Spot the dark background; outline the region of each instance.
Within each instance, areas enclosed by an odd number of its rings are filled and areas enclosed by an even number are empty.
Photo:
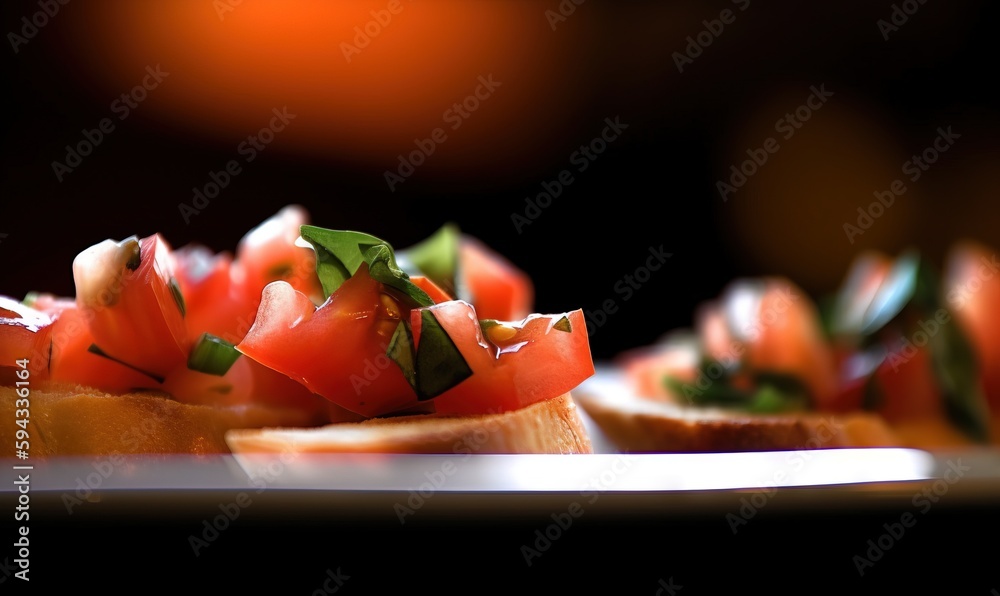
[[[341,3],[346,15],[316,13],[318,4],[240,5],[219,17],[211,4],[106,1],[65,5],[29,42],[5,53],[8,84],[3,142],[0,289],[17,297],[33,289],[72,295],[71,261],[78,252],[99,240],[160,232],[176,247],[196,240],[218,251],[232,250],[244,232],[290,202],[305,206],[318,226],[367,230],[401,247],[420,240],[450,219],[508,256],[535,279],[538,312],[597,308],[609,297],[620,307],[591,337],[595,357],[606,358],[691,322],[693,309],[738,275],[785,274],[817,297],[836,288],[851,258],[865,247],[893,252],[913,244],[939,261],[953,240],[971,235],[991,244],[997,240],[993,172],[997,148],[997,100],[992,88],[996,47],[990,40],[996,9],[984,2],[927,2],[885,39],[876,21],[892,18],[893,5],[860,2],[802,6],[795,3],[584,3],[552,31],[544,11],[558,9],[558,3],[410,3],[347,65],[339,48],[380,4]],[[390,193],[383,174],[442,122],[441,112],[473,91],[478,75],[492,74],[502,85],[406,181]],[[271,108],[287,105],[297,118],[199,214],[186,224],[177,207],[237,155],[236,145],[267,122]],[[864,234],[850,241],[842,228],[898,177],[904,162],[932,144],[938,127],[953,126],[961,139]],[[605,117],[617,117],[629,127],[534,220],[518,231],[510,218],[570,164],[570,153],[600,134]],[[715,185],[770,135],[782,145],[744,186],[724,202]],[[59,183],[51,165],[107,116],[116,129]],[[171,75],[122,121],[108,104],[143,78],[145,66],[159,64]],[[614,284],[643,264],[649,247],[661,245],[674,256],[625,303]],[[835,93],[788,141],[775,133],[775,122],[804,103],[815,84]],[[726,8],[736,19],[679,73],[675,57]],[[39,7],[29,2],[4,5],[4,31],[16,33]],[[341,18],[325,30],[318,18]],[[254,42],[268,47],[266,55],[254,54]]]
[[[602,360],[692,322],[693,310],[737,276],[786,275],[817,297],[836,289],[852,257],[867,247],[892,252],[914,245],[940,264],[954,240],[968,236],[999,247],[997,196],[996,4],[980,1],[795,3],[752,0],[744,12],[731,2],[618,3],[587,0],[553,30],[545,18],[558,2],[410,2],[349,65],[339,47],[385,3],[244,2],[220,19],[212,2],[70,1],[23,45],[2,51],[6,83],[0,178],[0,293],[20,297],[31,289],[73,295],[71,259],[96,241],[161,232],[174,247],[197,241],[217,250],[233,250],[243,233],[290,202],[305,206],[318,226],[368,231],[401,247],[424,238],[448,220],[497,249],[533,276],[539,312],[597,308],[611,298],[620,309],[592,334],[592,353]],[[767,517],[743,543],[728,542],[717,552],[700,519],[662,510],[644,522],[597,515],[536,577],[516,562],[496,564],[546,519],[535,516],[506,527],[494,522],[429,525],[405,535],[393,524],[283,522],[279,514],[249,519],[219,559],[241,586],[294,574],[306,590],[329,561],[347,561],[364,577],[433,586],[441,568],[456,577],[466,569],[512,589],[543,583],[586,592],[590,576],[655,594],[658,578],[672,575],[688,589],[746,578],[773,588],[803,568],[819,572],[806,586],[820,586],[825,576],[856,590],[873,585],[855,578],[849,554],[900,512],[877,510],[856,516]],[[95,580],[116,572],[177,578],[188,558],[174,548],[205,511],[176,526],[114,510],[70,524],[57,516],[40,523],[38,564],[60,560],[62,539],[84,550],[92,533],[109,566],[92,552],[65,569]],[[990,587],[971,539],[995,540],[996,510],[949,510],[918,528],[876,575],[926,580],[974,579],[970,593],[988,595]],[[297,119],[202,212],[185,223],[177,207],[237,154],[237,143],[266,123],[272,108],[288,105]],[[442,122],[442,111],[472,92],[478,76],[491,73],[504,84],[393,193],[382,174]],[[159,62],[171,75],[72,172],[58,182],[51,165],[110,113],[109,104]],[[630,127],[520,234],[510,218],[569,164],[570,153],[599,134],[605,118],[617,116]],[[736,194],[723,201],[715,184],[775,132],[775,122],[804,103],[814,84],[835,93]],[[962,137],[852,244],[843,229],[902,173],[902,165],[949,125]],[[644,263],[650,246],[674,254],[626,303],[614,285]],[[680,73],[673,57],[727,8],[736,18]],[[2,33],[19,32],[40,5],[19,0],[0,7]],[[904,4],[913,12],[886,40],[876,23]],[[38,567],[40,576],[56,577],[59,569]],[[210,574],[213,566],[200,562],[191,569]],[[392,561],[407,561],[395,577]]]

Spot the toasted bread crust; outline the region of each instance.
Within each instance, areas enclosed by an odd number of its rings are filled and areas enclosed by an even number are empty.
[[[843,415],[812,413],[773,415],[750,414],[712,408],[686,407],[671,403],[638,398],[608,398],[580,392],[576,397],[579,404],[616,447],[626,452],[724,452],[813,449],[845,447],[870,447],[899,446],[899,439],[878,415],[862,412]]]
[[[183,404],[162,393],[143,393],[111,394],[85,387],[68,386],[32,387],[29,396],[29,432],[31,457],[75,455],[104,455],[146,453],[157,454],[209,454],[230,453],[223,436],[228,429],[276,425],[316,425],[310,414],[291,409],[278,409],[257,405],[218,407]],[[0,386],[0,415],[14,421],[18,397],[14,388]],[[0,442],[14,446],[16,426],[12,423],[0,426]]]
[[[452,417],[421,415],[371,419],[361,422],[338,423],[316,428],[274,428],[254,430],[232,430],[226,434],[226,441],[234,453],[355,453],[368,452],[391,453],[547,453],[566,454],[593,453],[592,444],[572,395],[567,394],[510,412],[478,416]]]

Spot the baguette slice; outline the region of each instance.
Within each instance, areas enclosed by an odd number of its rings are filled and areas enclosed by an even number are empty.
[[[303,426],[321,424],[303,411],[255,405],[216,407],[179,403],[163,393],[145,392],[111,394],[90,388],[72,385],[30,387],[27,430],[31,457],[132,454],[179,454],[202,455],[230,453],[223,436],[229,429],[278,425]],[[12,449],[16,440],[15,410],[23,410],[23,402],[12,387],[0,386],[0,415],[10,422],[0,426],[0,442]]]
[[[744,413],[716,408],[690,407],[667,402],[615,394],[601,395],[581,391],[576,398],[581,407],[616,447],[625,452],[723,452],[900,446],[900,440],[879,415],[865,412],[835,415],[819,413],[769,415]]]
[[[497,454],[528,453],[573,454],[593,452],[591,441],[581,416],[571,395],[567,394],[507,413],[460,417],[435,416],[431,414],[369,419],[361,422],[336,423],[316,428],[279,428],[231,430],[226,435],[226,441],[234,454],[269,453],[411,453],[434,454],[469,453]]]

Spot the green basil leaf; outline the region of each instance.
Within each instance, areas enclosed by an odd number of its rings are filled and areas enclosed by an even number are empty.
[[[440,324],[430,309],[421,311],[421,332],[418,346],[414,351],[412,332],[407,323],[401,323],[394,334],[386,353],[388,357],[398,364],[420,401],[432,399],[457,385],[472,375],[472,370],[445,329]]]
[[[664,377],[663,381],[667,389],[684,398],[690,405],[706,407],[715,407],[757,413],[773,413],[806,410],[809,404],[809,392],[802,381],[792,376],[780,373],[760,372],[753,379],[754,390],[746,390],[733,386],[730,377],[725,375],[713,380],[703,388],[690,383],[686,383],[668,375]]]
[[[187,364],[189,369],[208,374],[219,376],[225,375],[241,354],[232,343],[208,333],[203,333],[190,352]]]
[[[328,297],[339,288],[342,283],[351,277],[365,260],[364,255],[372,247],[382,244],[389,245],[379,238],[360,232],[327,229],[304,224],[300,229],[300,236],[312,245],[316,254],[316,268],[325,296]]]
[[[108,354],[95,344],[91,344],[88,348],[88,352],[89,352],[117,363],[149,377],[158,383],[162,384],[164,382],[165,378],[137,367],[122,360]],[[51,343],[50,345],[50,363],[51,361]]]
[[[989,408],[979,383],[980,373],[976,355],[970,343],[953,319],[943,323],[938,323],[938,332],[930,335],[929,346],[933,371],[942,392],[946,414],[955,425],[974,441],[985,443],[989,441]]]
[[[458,226],[454,223],[449,222],[423,241],[397,252],[396,257],[401,267],[411,275],[425,275],[452,296],[456,296],[457,283],[460,268],[459,249],[461,234]]]
[[[304,225],[300,228],[300,236],[313,246],[317,259],[317,273],[324,291],[325,297],[329,297],[348,279],[355,274],[363,263],[367,264],[372,278],[399,291],[410,299],[416,306],[429,306],[434,304],[433,300],[421,289],[410,281],[409,276],[397,265],[391,244],[374,236],[360,232],[325,229],[314,226]]]
[[[431,306],[435,303],[422,289],[412,283],[408,275],[396,264],[391,248],[384,243],[370,248],[365,252],[364,259],[369,265],[369,273],[373,279],[398,290],[408,297],[418,306]]]
[[[417,386],[416,375],[415,348],[409,321],[401,321],[394,332],[386,351],[386,355],[398,365],[407,381],[415,390]]]

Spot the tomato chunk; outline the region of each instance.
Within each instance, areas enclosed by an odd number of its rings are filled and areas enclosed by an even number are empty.
[[[170,247],[160,235],[154,235],[139,240],[133,237],[118,243],[106,240],[80,253],[73,262],[73,271],[77,292],[76,299],[78,306],[93,315],[89,320],[89,327],[98,348],[110,357],[160,378],[187,358],[190,342],[184,320],[186,308],[180,288],[173,275]]]
[[[534,287],[528,275],[519,269],[503,256],[491,249],[474,237],[462,235],[459,246],[460,271],[479,318],[508,321],[522,319],[532,312],[534,299]]]
[[[256,322],[237,349],[258,362],[295,379],[340,407],[370,418],[405,411],[425,411],[430,404],[438,414],[469,415],[509,411],[564,394],[595,372],[582,310],[554,315],[532,315],[516,323],[498,323],[484,333],[475,309],[468,302],[451,300],[428,307],[408,309],[368,274],[365,264],[336,290],[323,305],[316,309],[307,297],[282,281],[267,285]],[[391,339],[402,320],[410,320],[415,348],[421,345],[421,315],[429,310],[459,351],[472,373],[469,377],[429,400],[421,402],[397,363],[385,355]]]

